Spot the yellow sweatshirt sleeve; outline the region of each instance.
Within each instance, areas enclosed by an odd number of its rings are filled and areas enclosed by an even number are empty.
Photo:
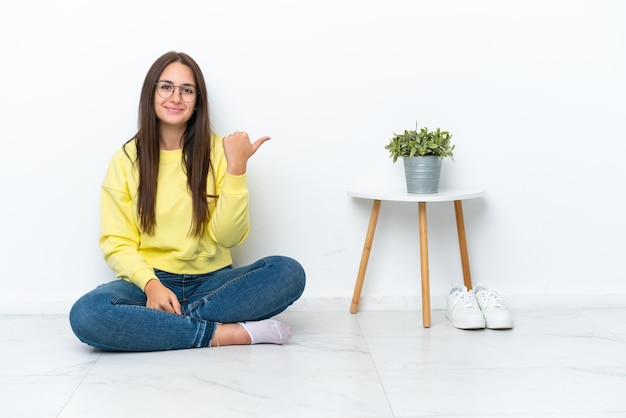
[[[135,200],[138,182],[137,175],[130,159],[136,157],[132,153],[128,157],[121,148],[114,155],[109,164],[101,189],[101,230],[100,245],[107,263],[119,278],[132,282],[143,290],[148,281],[156,277],[154,270],[146,261],[139,252],[141,234],[137,225]],[[132,151],[132,147],[126,148]]]
[[[227,248],[232,248],[242,243],[246,237],[249,231],[248,196],[247,179],[246,174],[237,176],[226,173],[226,161],[223,150],[221,138],[217,138],[215,145],[213,158],[216,175],[216,189],[218,196],[216,208],[210,215],[209,232],[211,239],[221,246]]]

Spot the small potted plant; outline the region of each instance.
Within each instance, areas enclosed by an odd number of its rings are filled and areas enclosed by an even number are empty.
[[[449,156],[454,162],[453,151],[455,146],[450,143],[451,134],[438,128],[431,132],[425,127],[419,129],[416,124],[416,130],[406,130],[401,134],[394,134],[389,143],[385,148],[389,151],[389,155],[395,164],[396,160],[402,157],[404,161],[405,174],[408,193],[438,193],[438,188],[442,159]]]

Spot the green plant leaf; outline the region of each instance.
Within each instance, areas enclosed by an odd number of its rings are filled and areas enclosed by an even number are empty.
[[[450,157],[454,162],[453,151],[455,146],[450,143],[452,135],[447,131],[442,131],[439,127],[433,131],[429,131],[427,127],[420,128],[416,122],[415,130],[406,130],[401,134],[394,133],[390,141],[385,147],[394,163],[401,157],[412,157],[418,155],[422,156],[427,155],[436,155],[441,158]]]

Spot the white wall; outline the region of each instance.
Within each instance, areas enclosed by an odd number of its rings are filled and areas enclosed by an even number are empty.
[[[247,242],[234,252],[239,264],[276,252],[300,259],[308,274],[307,290],[295,309],[348,309],[369,216],[370,202],[348,198],[346,188],[358,184],[403,185],[402,164],[393,164],[383,149],[392,133],[419,124],[451,130],[456,147],[455,160],[443,162],[442,187],[485,187],[487,196],[464,205],[473,279],[495,287],[516,306],[539,304],[623,304],[626,288],[623,264],[626,237],[623,154],[625,147],[626,2],[605,0],[445,1],[336,0],[296,1],[278,0],[107,2],[16,0],[0,6],[2,50],[0,116],[2,124],[0,231],[1,280],[0,313],[65,312],[78,296],[112,277],[97,246],[99,227],[99,186],[109,157],[135,130],[139,90],[147,69],[158,56],[171,49],[187,52],[199,62],[208,81],[213,120],[219,134],[245,129],[253,136],[272,135],[249,165],[253,228]],[[419,254],[416,206],[384,203],[362,297],[362,309],[419,307]],[[432,306],[443,307],[443,296],[452,282],[462,280],[452,205],[429,205]]]

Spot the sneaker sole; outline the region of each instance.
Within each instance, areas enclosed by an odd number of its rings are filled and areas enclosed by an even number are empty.
[[[471,321],[456,321],[452,319],[449,315],[445,315],[450,321],[455,328],[462,329],[483,329],[487,326],[486,325],[484,321],[477,320]]]
[[[513,327],[513,322],[511,321],[487,321],[486,324],[486,328],[491,329],[512,329]]]

